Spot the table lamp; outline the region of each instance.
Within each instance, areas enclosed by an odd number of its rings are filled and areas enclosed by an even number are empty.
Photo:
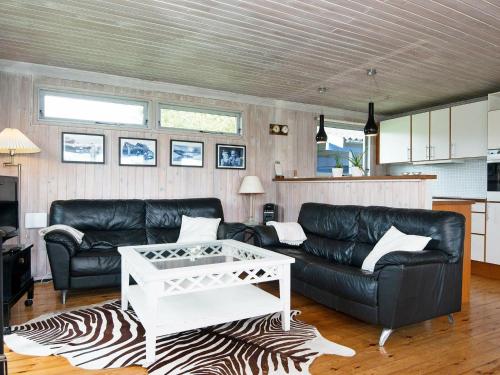
[[[0,154],[9,154],[10,158],[8,162],[3,163],[3,167],[17,167],[18,187],[17,195],[19,211],[21,213],[21,163],[16,164],[14,161],[14,156],[18,154],[39,153],[41,150],[27,137],[19,130],[14,128],[5,128],[0,134]],[[19,236],[18,241],[19,243]]]
[[[244,224],[253,225],[259,224],[258,223],[254,216],[254,194],[261,194],[265,192],[260,180],[258,176],[245,176],[242,182],[239,190],[239,194],[248,194],[250,197],[250,208],[248,221]]]

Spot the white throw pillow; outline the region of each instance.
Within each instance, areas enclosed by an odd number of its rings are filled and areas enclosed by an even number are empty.
[[[379,259],[386,254],[395,251],[422,251],[432,238],[423,236],[413,235],[408,235],[401,232],[393,226],[390,228],[377,243],[365,259],[361,267],[364,270],[373,272],[376,264]]]
[[[217,238],[217,232],[219,224],[221,220],[220,218],[191,217],[183,215],[179,237],[176,243],[185,243],[200,242],[215,241]]]

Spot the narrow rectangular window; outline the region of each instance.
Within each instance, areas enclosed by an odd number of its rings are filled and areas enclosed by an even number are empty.
[[[242,127],[242,117],[240,112],[227,111],[171,105],[159,104],[159,127],[171,129],[184,130],[241,135]]]
[[[95,125],[115,125],[141,127],[147,127],[148,107],[148,102],[126,98],[120,98],[108,96],[98,96],[60,91],[47,90],[41,89],[39,92],[39,119],[45,121],[52,121],[73,123]]]

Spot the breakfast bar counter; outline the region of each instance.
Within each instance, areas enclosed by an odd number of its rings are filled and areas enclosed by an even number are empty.
[[[432,209],[432,195],[430,187],[437,177],[433,175],[403,175],[399,176],[323,177],[304,177],[277,179],[273,179],[276,190],[276,201],[279,206],[284,207],[283,221],[296,221],[301,205],[306,202],[312,202],[345,205],[361,205],[365,206],[372,205],[408,208],[419,208]]]

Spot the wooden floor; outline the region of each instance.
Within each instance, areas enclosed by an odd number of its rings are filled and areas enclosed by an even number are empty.
[[[325,337],[356,350],[356,356],[349,358],[334,356],[324,356],[317,359],[311,368],[311,374],[474,374],[500,374],[500,280],[472,277],[471,304],[464,307],[462,312],[455,315],[455,325],[450,325],[445,317],[399,329],[391,336],[383,349],[377,346],[380,329],[366,324],[326,308],[303,297],[294,294],[292,301],[293,308],[301,310],[303,314],[298,318],[316,326]],[[65,359],[53,357],[30,357],[8,352],[9,374],[51,375],[56,374],[72,375],[77,374],[146,374],[145,370],[138,367],[124,369],[95,371],[83,370],[70,366]],[[59,293],[54,292],[51,284],[37,284],[35,291],[35,304],[31,307],[25,307],[21,300],[13,309],[13,323],[20,323],[45,313],[63,309],[59,301]],[[70,293],[66,308],[73,308],[118,298],[119,294],[118,290],[104,291]]]

